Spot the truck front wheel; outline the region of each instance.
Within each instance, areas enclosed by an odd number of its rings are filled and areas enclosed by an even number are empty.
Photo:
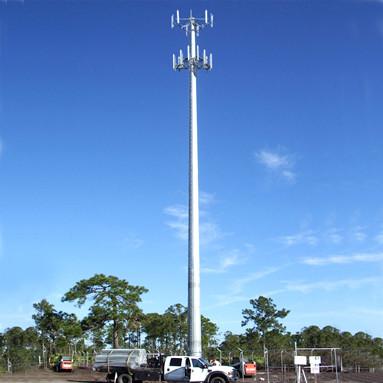
[[[126,374],[122,374],[118,376],[117,382],[120,383],[132,383],[132,377],[130,375]]]
[[[222,376],[214,376],[210,378],[209,383],[227,383],[227,379]]]

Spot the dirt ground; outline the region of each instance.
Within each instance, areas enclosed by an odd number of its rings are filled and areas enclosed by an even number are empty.
[[[88,370],[78,369],[71,373],[59,373],[48,370],[31,370],[23,373],[5,374],[0,374],[0,383],[36,383],[40,382],[47,383],[92,383],[96,382],[105,383],[105,373],[98,373]],[[355,373],[339,374],[338,383],[383,383],[383,372],[369,373],[366,372],[357,374]],[[307,376],[308,383],[336,383],[334,374],[323,374],[318,375],[316,381],[312,375]],[[270,383],[295,383],[295,378],[293,374],[284,377],[279,374],[270,373]],[[264,372],[259,372],[256,377],[252,378],[240,379],[237,383],[267,383],[267,376]],[[303,378],[300,382],[304,383]]]
[[[35,383],[39,382],[54,383],[65,383],[69,382],[76,383],[89,383],[98,382],[102,383],[106,382],[105,377],[105,373],[98,373],[88,370],[77,369],[71,373],[67,372],[62,372],[58,373],[51,370],[41,370],[37,369],[11,374],[0,374],[0,383],[27,383],[31,382]]]

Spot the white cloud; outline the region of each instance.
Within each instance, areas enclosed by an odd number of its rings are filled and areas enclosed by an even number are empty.
[[[166,225],[175,231],[177,237],[182,240],[188,240],[188,208],[186,205],[178,204],[176,205],[169,206],[164,209],[164,213],[172,219],[168,221],[167,220]],[[206,245],[216,241],[222,237],[223,233],[218,225],[208,217],[206,210],[200,208],[200,242],[202,245]],[[200,203],[206,207],[215,201],[214,195],[206,192],[200,192]]]
[[[184,205],[175,205],[167,207],[164,210],[165,214],[169,215],[175,218],[180,220],[187,219],[188,217],[188,211],[186,206]]]
[[[346,242],[355,242],[361,243],[365,242],[369,235],[366,234],[366,228],[362,226],[356,226],[350,229],[344,229],[335,227],[331,227],[327,229],[321,229],[314,231],[310,229],[305,229],[291,234],[279,236],[275,239],[286,246],[303,245],[307,245],[314,246],[323,241],[329,243],[336,245]],[[370,235],[374,240],[381,245],[383,245],[383,230],[374,236]]]
[[[326,234],[326,237],[328,241],[334,244],[338,244],[342,242],[343,241],[343,237],[340,233],[340,231],[336,228],[332,228],[328,230]]]
[[[296,174],[289,170],[283,170],[282,173],[283,177],[285,177],[288,181],[293,182],[294,182],[296,178]]]
[[[228,255],[221,257],[215,267],[203,267],[201,268],[201,272],[206,273],[223,273],[227,271],[233,266],[244,263],[243,262],[243,260],[238,252],[235,251]]]
[[[280,267],[269,267],[262,270],[245,275],[239,279],[238,279],[233,283],[232,287],[232,291],[237,292],[242,292],[242,291],[247,284],[251,283],[277,272],[282,268]]]
[[[289,281],[285,282],[285,287],[284,292],[291,292],[293,291],[303,293],[308,293],[314,290],[332,291],[341,288],[357,289],[365,285],[369,285],[378,283],[382,279],[375,277],[366,277],[368,278],[354,279],[346,279],[333,281],[329,281],[307,282],[309,283],[301,282]]]
[[[247,301],[250,299],[248,295],[244,293],[245,287],[249,284],[266,277],[281,270],[284,267],[269,267],[262,270],[242,276],[234,281],[231,285],[227,293],[223,294],[215,295],[214,299],[216,303],[213,307],[223,306],[242,301]]]
[[[200,241],[202,245],[206,245],[216,241],[222,238],[223,234],[219,226],[215,223],[211,221],[202,221],[200,224]]]
[[[201,268],[201,272],[207,273],[211,273],[215,274],[224,273],[228,271],[233,267],[245,264],[248,260],[250,255],[254,254],[255,249],[254,245],[247,243],[243,244],[243,249],[221,250],[218,254],[215,259],[212,259],[212,256],[210,255],[204,260],[209,262],[209,266],[203,267]]]
[[[188,240],[188,211],[186,206],[182,205],[174,205],[165,208],[164,211],[165,214],[171,217],[171,220],[166,222],[166,225],[175,231],[176,237],[182,240]]]
[[[214,194],[202,191],[200,191],[199,196],[199,202],[201,206],[204,206],[209,205],[215,202],[216,200],[215,196]]]
[[[313,266],[321,266],[333,264],[345,264],[365,262],[383,262],[383,253],[379,252],[380,253],[358,253],[350,255],[335,255],[328,257],[308,257],[303,259],[302,263]]]
[[[347,316],[359,317],[363,317],[363,315],[376,316],[383,316],[383,310],[377,309],[362,308],[358,305],[357,307],[353,306],[349,307],[344,307],[340,310],[311,311],[307,311],[296,313],[300,318],[332,318],[336,317],[347,318]]]
[[[296,174],[293,169],[294,167],[294,162],[292,156],[286,154],[282,154],[277,151],[273,151],[264,149],[255,152],[255,157],[257,161],[268,169],[277,173],[290,182],[294,182],[296,178]]]
[[[281,155],[275,152],[264,150],[262,150],[257,152],[256,151],[255,155],[259,162],[267,167],[271,169],[276,169],[285,168],[290,166],[290,161],[288,157],[287,156]]]
[[[144,240],[143,240],[136,235],[132,233],[130,233],[124,238],[124,242],[128,247],[132,248],[137,249],[143,246],[144,242]]]
[[[383,232],[379,233],[379,234],[375,236],[375,240],[380,244],[383,244]]]
[[[376,309],[362,308],[358,307],[357,309],[353,308],[353,311],[357,314],[364,314],[370,316],[374,316],[374,317],[378,316],[383,317],[383,309]]]
[[[359,242],[363,242],[366,238],[367,236],[364,231],[364,228],[361,226],[356,226],[352,231],[352,238],[357,241]]]
[[[210,306],[206,308],[209,309],[213,309],[211,308],[221,307],[233,304],[239,302],[249,301],[249,297],[244,295],[226,294],[218,294],[213,296],[211,301],[215,303]]]
[[[256,248],[254,244],[250,243],[245,243],[244,246],[249,254],[253,254],[255,252]]]
[[[1,228],[0,229],[0,258],[2,258],[3,254],[3,236]]]
[[[170,221],[166,222],[167,226],[174,230],[176,234],[176,237],[182,240],[187,240],[188,238],[188,225],[186,222],[178,221]]]
[[[287,235],[282,236],[278,238],[278,240],[287,246],[291,246],[304,244],[308,245],[313,246],[317,245],[318,241],[318,238],[316,234],[311,230],[306,230],[295,234]]]
[[[7,4],[9,2],[13,2],[11,1],[15,2],[18,2],[23,4],[24,2],[24,0],[1,0],[0,2]]]

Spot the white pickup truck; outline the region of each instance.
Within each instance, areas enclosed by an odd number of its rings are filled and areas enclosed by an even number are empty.
[[[161,354],[149,355],[142,349],[111,349],[104,350],[95,357],[94,370],[107,373],[107,380],[116,383],[141,383],[144,381],[166,381],[172,383],[235,383],[238,378],[236,369],[229,366],[212,366],[204,359],[191,356],[167,356],[165,357]]]
[[[168,382],[194,382],[217,383],[235,382],[237,379],[237,374],[235,368],[228,366],[211,366],[208,362],[201,358],[186,356],[167,356],[163,367],[164,373],[164,380]]]

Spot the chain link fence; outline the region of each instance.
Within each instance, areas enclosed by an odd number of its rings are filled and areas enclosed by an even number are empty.
[[[34,352],[21,348],[13,351],[12,355],[8,355],[6,354],[0,357],[0,374],[9,374],[26,371],[32,369],[53,369],[57,360],[57,356],[49,356],[43,352]],[[94,359],[94,353],[90,352],[80,352],[72,354],[73,363],[73,367],[79,369],[91,369]]]
[[[268,383],[288,383],[297,382],[298,378],[298,371],[293,359],[296,354],[306,356],[307,360],[307,365],[302,367],[303,372],[300,381],[304,383],[306,378],[307,382],[315,382],[313,383],[326,382],[342,383],[351,382],[376,383],[383,383],[383,358],[382,356],[365,349],[352,350],[331,348],[327,349],[306,349],[302,350],[298,348],[297,351],[294,349],[265,350],[263,354],[256,352],[247,351],[243,352],[243,361],[255,361],[257,365],[257,373],[255,377],[242,377],[244,381],[254,381]],[[241,353],[237,350],[230,352],[222,352],[220,356],[223,363],[231,365],[240,362]],[[321,361],[319,370],[319,374],[313,374],[309,362],[309,356],[319,356]]]
[[[303,350],[297,349],[298,355],[311,356],[319,356],[321,361],[319,374],[311,374],[309,364],[302,367],[308,383],[332,382],[344,383],[348,382],[383,383],[383,357],[364,349],[353,350],[337,349],[336,353],[330,349],[325,350],[315,349],[307,349]],[[223,364],[232,365],[241,361],[255,361],[257,366],[257,374],[252,377],[243,377],[239,381],[271,383],[291,383],[297,381],[297,371],[294,362],[295,349],[266,350],[264,353],[245,351],[241,352],[237,350],[229,352],[221,352],[219,356]],[[32,370],[44,372],[53,367],[53,362],[40,350],[30,350],[20,349],[14,351],[10,358],[5,354],[0,357],[0,375],[23,373]],[[91,370],[94,359],[94,354],[90,352],[73,353],[74,369]],[[305,382],[302,377],[301,382]]]

